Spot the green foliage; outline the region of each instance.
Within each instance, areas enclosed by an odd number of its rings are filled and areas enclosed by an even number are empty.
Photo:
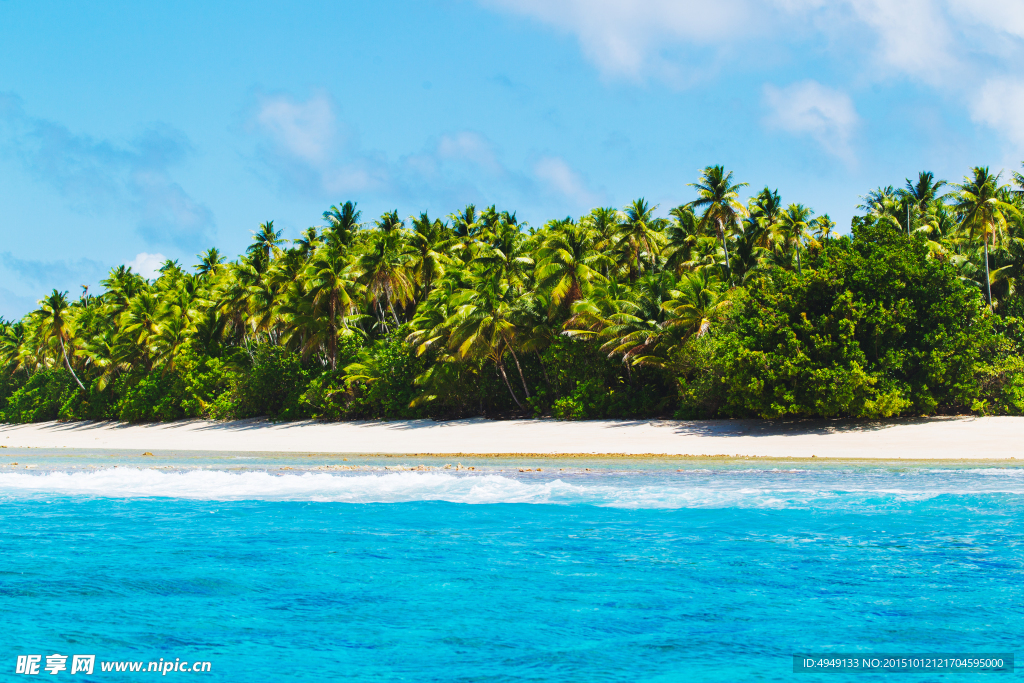
[[[545,376],[551,380],[540,387],[531,401],[536,414],[550,414],[558,419],[573,420],[607,418],[654,417],[671,415],[675,406],[673,382],[669,373],[661,369],[639,366],[628,370],[619,359],[609,358],[596,342],[559,337],[541,355]]]
[[[819,255],[816,269],[800,276],[789,271],[775,271],[748,287],[744,305],[734,313],[731,334],[690,352],[688,372],[682,377],[684,415],[711,414],[773,418],[792,416],[881,418],[902,414],[926,414],[988,409],[982,393],[997,392],[998,411],[1014,410],[1014,363],[1004,359],[985,367],[983,360],[1007,353],[976,289],[964,284],[950,264],[929,258],[922,239],[911,239],[886,225],[860,226],[853,239],[833,242]],[[989,379],[981,381],[979,371],[990,366]]]
[[[28,423],[53,420],[57,419],[63,406],[71,399],[77,386],[70,374],[66,370],[56,369],[48,369],[34,373],[23,386],[14,391],[7,401],[2,420],[11,423]]]
[[[360,350],[355,361],[344,368],[351,397],[346,416],[355,419],[396,419],[425,417],[426,411],[422,408],[412,406],[418,393],[414,384],[416,377],[426,369],[424,361],[416,357],[404,340],[407,330],[399,329]]]
[[[300,398],[308,383],[311,371],[303,368],[300,357],[295,353],[283,347],[266,344],[256,347],[252,354],[251,365],[247,371],[239,376],[233,389],[234,397],[234,417],[242,418],[265,416],[283,420],[298,419],[305,416],[300,404]]]
[[[973,168],[961,184],[943,183],[927,172],[901,186],[880,187],[865,196],[850,237],[837,237],[832,220],[765,187],[743,205],[739,193],[744,187],[722,166],[707,166],[701,173],[692,202],[660,209],[639,198],[620,210],[608,206],[533,228],[518,223],[514,213],[470,205],[440,220],[423,213],[408,224],[393,210],[366,224],[353,202],[339,203],[291,243],[268,220],[243,255],[228,262],[215,249],[203,253],[192,272],[168,261],[151,281],[122,266],[111,270],[99,295],[84,294],[76,300],[55,289],[21,322],[0,321],[0,417],[6,421],[73,420],[167,421],[184,418],[363,419],[548,416],[569,420],[604,418],[819,417],[879,418],[940,413],[1021,414],[1024,401],[1024,175],[1015,175],[1016,193],[985,168]]]

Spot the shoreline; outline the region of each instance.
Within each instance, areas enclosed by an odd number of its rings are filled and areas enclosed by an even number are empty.
[[[225,422],[190,420],[170,423],[130,424],[111,422],[40,423],[21,425],[0,424],[0,446],[13,449],[226,452],[417,457],[510,458],[620,458],[624,459],[709,458],[888,460],[1009,460],[1024,457],[1024,417],[939,417],[870,422],[809,420],[778,422],[751,420],[676,421],[672,420],[611,420],[570,422],[547,419],[495,421],[479,418],[441,422],[414,420],[387,422],[297,422],[275,423],[260,419]]]

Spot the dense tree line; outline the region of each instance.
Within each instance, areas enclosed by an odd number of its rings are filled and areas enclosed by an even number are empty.
[[[985,168],[976,168],[959,184],[947,184],[924,172],[901,188],[882,187],[866,195],[850,235],[839,236],[834,222],[765,188],[743,204],[732,174],[717,166],[706,168],[692,186],[696,197],[661,216],[642,198],[621,210],[600,207],[579,219],[552,220],[539,229],[519,224],[514,213],[469,206],[441,221],[424,213],[405,222],[393,211],[368,224],[351,201],[328,209],[321,224],[287,244],[271,221],[260,226],[245,254],[230,262],[210,248],[190,271],[169,260],[152,281],[123,266],[111,270],[99,295],[84,291],[77,300],[55,290],[19,322],[0,321],[0,411],[5,422],[71,419],[171,420],[183,417],[368,418],[547,415],[570,419],[605,417],[879,417],[944,413],[1021,413],[1024,409],[1024,303],[1018,290],[1024,276],[1024,176],[1005,186]]]

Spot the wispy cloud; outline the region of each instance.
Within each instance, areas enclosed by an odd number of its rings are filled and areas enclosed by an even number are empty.
[[[252,114],[250,131],[255,135],[259,162],[273,173],[284,190],[333,198],[355,193],[389,201],[443,203],[450,206],[466,203],[536,202],[539,197],[562,210],[568,203],[574,211],[597,197],[563,158],[549,155],[534,161],[525,160],[526,170],[519,170],[507,161],[492,140],[479,132],[468,130],[449,131],[426,141],[421,149],[394,159],[356,143],[347,125],[338,117],[333,100],[322,92],[300,101],[288,95],[262,96]]]
[[[679,79],[678,65],[663,56],[663,50],[681,42],[713,46],[749,33],[758,25],[759,5],[747,0],[718,0],[714,2],[699,0],[479,0],[485,5],[529,16],[575,35],[585,55],[607,75],[641,79],[651,74],[673,80]]]
[[[482,135],[469,131],[462,131],[454,134],[442,135],[436,149],[436,156],[443,160],[451,160],[459,162],[467,162],[485,171],[495,175],[505,175],[507,171],[498,160],[495,150],[491,142]]]
[[[39,297],[28,296],[16,293],[6,288],[0,287],[0,317],[10,320],[16,320],[21,318],[27,313],[35,309]]]
[[[851,164],[855,159],[849,140],[859,120],[851,98],[843,92],[826,87],[812,80],[808,80],[780,88],[767,84],[764,89],[764,98],[769,111],[766,122],[769,126],[797,135],[807,135],[816,141],[825,151]]]
[[[275,173],[281,184],[288,189],[309,194],[327,193],[332,194],[374,191],[388,187],[392,182],[387,166],[376,155],[363,151],[336,116],[334,103],[321,91],[302,101],[285,94],[259,96],[250,127],[259,137],[257,153],[262,162]]]
[[[741,63],[744,73],[757,72],[757,60],[774,67],[788,62],[806,62],[812,54],[818,67],[848,74],[852,88],[904,78],[927,86],[958,102],[977,121],[993,127],[1020,146],[1017,119],[999,113],[994,91],[982,91],[983,105],[978,105],[977,73],[989,74],[991,84],[1015,78],[1024,53],[1024,3],[1019,0],[725,0],[710,3],[697,0],[476,0],[484,6],[525,16],[576,36],[583,54],[606,76],[640,80],[659,78],[673,85],[692,83],[707,71],[708,54],[713,55],[715,72],[723,72]],[[810,133],[835,153],[843,151],[841,133],[822,133],[820,118]]]
[[[1019,148],[1024,149],[1024,86],[1024,80],[1013,78],[992,78],[982,84],[971,107],[971,114],[974,121],[985,124],[1003,132]]]
[[[60,123],[27,115],[19,97],[0,93],[0,153],[16,159],[37,179],[56,188],[75,210],[100,214],[127,214],[135,220],[139,234],[152,243],[174,245],[189,250],[206,242],[213,228],[213,213],[204,205],[191,197],[171,175],[171,168],[192,153],[188,141],[182,134],[167,128],[154,128],[128,142],[117,142],[73,133]]]
[[[591,192],[580,175],[570,167],[566,161],[557,157],[543,157],[534,165],[534,172],[542,187],[556,195],[569,199],[573,203],[575,208],[594,207],[600,199],[597,194]]]
[[[45,261],[39,260],[22,259],[15,256],[10,252],[1,252],[0,257],[0,263],[5,269],[14,273],[23,281],[35,285],[51,285],[55,282],[63,283],[72,282],[77,280],[84,284],[92,281],[104,271],[105,265],[99,262],[89,259]]]

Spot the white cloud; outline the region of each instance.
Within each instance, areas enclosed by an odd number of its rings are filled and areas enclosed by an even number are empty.
[[[984,103],[973,105],[980,74],[989,74],[993,80],[1015,78],[1024,57],[1024,0],[735,0],[476,0],[482,5],[528,17],[576,36],[584,55],[606,76],[636,79],[659,78],[673,85],[727,72],[743,62],[742,71],[815,61],[816,67],[847,73],[857,87],[902,78],[924,84],[957,101],[977,120],[995,127],[1010,140],[1020,141],[1016,120],[1002,112],[996,100],[1012,99],[1012,91],[1001,95],[987,90]],[[834,150],[843,150],[841,112],[832,117],[832,134],[822,118],[812,125],[814,135]]]
[[[972,23],[986,28],[1018,38],[1024,37],[1024,3],[1019,0],[949,0],[949,5],[952,13],[956,19],[962,22]]]
[[[971,106],[971,117],[976,122],[984,124],[1003,132],[1006,137],[1020,148],[1024,148],[1024,95],[1024,80],[1009,78],[994,78],[986,81],[981,87]]]
[[[935,0],[846,0],[855,17],[872,29],[878,37],[879,56],[884,64],[895,67],[907,74],[918,77],[932,84],[941,84],[943,78],[949,76],[951,70],[956,68],[958,60],[949,22],[940,3]]]
[[[828,152],[848,162],[853,162],[853,153],[850,144],[850,137],[858,122],[858,117],[851,99],[847,94],[824,86],[812,80],[808,80],[780,88],[767,84],[764,89],[765,102],[770,110],[766,123],[770,126],[793,134],[810,136]]]
[[[452,135],[443,135],[438,143],[437,156],[442,159],[451,160],[468,161],[494,174],[501,175],[505,173],[490,142],[479,134],[467,131],[463,131]]]
[[[159,274],[159,269],[168,258],[162,254],[158,253],[152,254],[143,252],[136,255],[135,259],[126,264],[135,272],[148,279],[155,279]]]
[[[190,155],[191,147],[186,137],[173,129],[156,127],[126,142],[94,138],[88,135],[74,133],[60,123],[28,115],[17,96],[0,94],[0,137],[3,153],[13,156],[31,173],[60,192],[61,196],[76,210],[97,214],[124,213],[137,220],[137,231],[152,244],[170,244],[189,249],[203,245],[212,231],[214,223],[212,212],[202,203],[192,198],[172,176],[171,169]]]
[[[333,108],[327,96],[321,93],[315,95],[305,102],[298,102],[287,96],[262,97],[255,118],[259,126],[288,154],[314,164],[320,164],[325,161],[335,142],[336,124]]]
[[[667,45],[681,41],[713,46],[729,38],[748,33],[757,23],[759,4],[746,0],[717,0],[711,3],[704,0],[480,0],[484,4],[535,18],[576,35],[585,54],[607,74],[639,78],[652,69],[670,77],[674,70],[660,56],[660,50]]]
[[[581,207],[590,207],[597,203],[598,197],[587,189],[583,180],[563,159],[556,157],[543,157],[535,164],[534,171],[536,176],[546,188],[571,200]]]
[[[253,127],[263,140],[257,152],[264,163],[274,171],[285,185],[304,191],[332,195],[383,189],[391,185],[390,170],[378,156],[360,149],[337,119],[332,102],[326,94],[318,92],[305,101],[298,101],[287,95],[261,96],[252,118]]]
[[[477,0],[483,4],[530,17],[576,35],[584,54],[608,75],[638,78],[653,75],[679,82],[678,73],[697,70],[699,65],[664,56],[681,45],[700,49],[688,54],[688,61],[705,60],[709,51],[720,52],[739,45],[744,52],[824,34],[841,44],[856,26],[865,26],[876,35],[877,45],[871,46],[858,37],[853,51],[933,83],[957,63],[964,46],[954,44],[947,3],[966,6],[969,0],[770,0],[761,3],[754,0],[517,0]],[[997,0],[981,0],[982,4],[1003,5]],[[849,56],[846,44],[842,44],[843,57]],[[992,13],[999,17],[998,7]]]

